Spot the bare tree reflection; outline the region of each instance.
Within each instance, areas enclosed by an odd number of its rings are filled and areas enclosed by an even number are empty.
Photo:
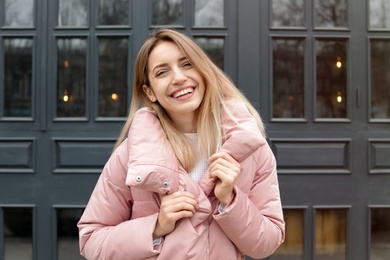
[[[32,115],[32,70],[32,53],[33,39],[20,39],[12,38],[4,40],[4,63],[5,67],[4,80],[4,116],[9,117],[31,117]]]
[[[347,27],[347,0],[316,0],[316,4],[315,25],[318,27],[337,27],[335,28],[343,27]]]
[[[347,114],[347,67],[346,44],[346,40],[329,40],[325,39],[316,41],[316,72],[317,100],[316,115],[320,118],[346,118]]]
[[[277,27],[286,27],[291,26],[300,27],[304,26],[304,0],[272,0],[272,26]]]
[[[88,24],[88,0],[59,0],[58,22],[58,26],[87,26]]]
[[[370,0],[369,3],[369,23],[371,28],[390,28],[390,1],[386,0]]]
[[[152,24],[155,25],[181,25],[183,24],[182,9],[182,0],[153,0],[152,19]]]
[[[34,19],[33,15],[34,5],[34,0],[5,0],[4,6],[5,8],[5,24],[6,26],[17,27],[30,27],[34,25]]]
[[[390,40],[378,39],[372,39],[370,43],[371,43],[371,69],[370,67],[371,75],[371,118],[390,118],[390,51]]]
[[[113,0],[109,1],[105,0],[100,0],[100,11],[99,24],[102,25],[128,25],[129,23],[129,1],[127,0]]]
[[[207,37],[209,38],[201,37],[196,37],[195,40],[203,50],[207,51],[206,52],[219,68],[222,70],[224,69],[224,46],[225,42],[223,38],[213,38]]]
[[[370,259],[385,259],[384,257],[389,255],[390,241],[390,208],[371,208],[370,212],[371,218],[370,237],[371,235],[370,246]]]
[[[86,117],[86,54],[87,43],[86,39],[80,38],[66,38],[57,40],[58,51],[57,66],[57,117]]]
[[[304,61],[303,57],[304,47],[304,43],[302,39],[274,39],[273,44],[273,117],[278,118],[302,118],[304,111],[304,93],[303,95],[304,87]]]
[[[195,0],[195,15],[194,13],[195,18],[194,25],[197,26],[215,26],[215,27],[224,25],[224,0],[215,0],[211,1],[207,0]]]
[[[127,82],[128,68],[127,64],[128,56],[128,38],[100,38],[99,41],[99,116],[106,117],[125,117],[127,112]]]

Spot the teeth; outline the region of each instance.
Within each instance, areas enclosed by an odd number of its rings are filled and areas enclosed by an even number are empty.
[[[176,98],[177,98],[181,96],[192,92],[193,90],[193,88],[187,88],[185,89],[175,93],[174,94],[173,96]]]

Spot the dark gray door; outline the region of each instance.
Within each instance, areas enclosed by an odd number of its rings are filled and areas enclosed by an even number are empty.
[[[267,124],[269,139],[278,160],[278,170],[286,223],[286,241],[270,259],[387,259],[390,255],[390,185],[390,122],[389,103],[390,71],[389,67],[390,55],[389,33],[390,29],[389,1],[342,1],[315,0],[311,1],[240,1],[239,24],[239,83],[257,104]]]
[[[126,117],[131,97],[132,67],[138,49],[149,33],[159,26],[172,26],[192,36],[206,50],[219,66],[236,79],[237,74],[236,1],[157,1],[135,0],[95,1],[83,0],[79,1],[59,0],[55,1],[37,0],[0,0],[0,191],[0,259],[80,259],[78,245],[78,231],[76,226],[104,164],[107,160]]]

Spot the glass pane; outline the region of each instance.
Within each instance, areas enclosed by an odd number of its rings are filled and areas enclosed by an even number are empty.
[[[99,116],[106,117],[126,117],[128,107],[127,102],[127,97],[128,53],[128,38],[100,38],[99,43]]]
[[[286,230],[286,235],[284,243],[282,244],[272,256],[272,260],[303,260],[303,254],[304,232],[304,210],[298,209],[287,209],[289,210],[283,209],[286,226],[285,228]]]
[[[100,9],[99,18],[99,24],[102,25],[129,25],[129,1],[127,0],[100,0],[100,6],[99,11]]]
[[[194,18],[195,20],[194,25],[197,26],[207,26],[222,27],[224,24],[224,0],[215,0],[211,1],[207,0],[195,0],[195,11]]]
[[[347,40],[316,40],[316,71],[317,97],[316,116],[319,118],[347,118]]]
[[[5,50],[4,59],[5,66],[4,83],[4,117],[32,117],[32,65],[33,39],[5,39],[4,41],[4,52]]]
[[[57,39],[58,52],[57,65],[57,117],[86,117],[86,53],[87,43],[86,39],[74,38]]]
[[[305,23],[304,22],[305,17],[304,10],[304,0],[272,0],[272,21],[271,23],[273,27],[303,27]]]
[[[224,69],[224,49],[225,41],[223,38],[199,37],[195,37],[194,39],[201,48],[205,51],[218,67],[222,70]]]
[[[182,0],[153,0],[152,19],[152,25],[182,25],[183,23],[183,19]]]
[[[57,232],[58,260],[77,259],[84,259],[79,252],[79,243],[77,223],[83,213],[83,209],[57,209]]]
[[[390,119],[390,76],[390,40],[388,39],[385,40],[381,39],[371,39],[371,53],[370,57],[371,59],[370,63],[371,79],[371,117],[374,118]]]
[[[383,260],[387,259],[390,255],[390,208],[375,208],[371,210],[371,233],[370,256],[370,260]]]
[[[273,39],[272,43],[273,45],[273,94],[273,118],[304,118],[304,39]]]
[[[18,27],[30,27],[34,26],[34,0],[5,0],[5,9],[4,7],[5,13],[5,26]]]
[[[386,0],[369,0],[369,20],[370,28],[390,29],[390,1]]]
[[[347,227],[347,209],[316,209],[316,245],[315,249],[316,253],[316,259],[327,260],[342,260],[346,259],[346,249]]]
[[[58,21],[58,26],[87,26],[88,24],[88,0],[59,0]]]
[[[315,11],[316,11],[315,16],[315,27],[326,27],[331,28],[346,27],[348,26],[347,21],[347,0],[316,0]]]
[[[33,217],[33,212],[31,208],[3,208],[4,216],[4,259],[33,259],[32,254],[33,254],[32,249]]]

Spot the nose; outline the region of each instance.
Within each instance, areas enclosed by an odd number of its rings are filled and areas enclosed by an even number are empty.
[[[173,84],[177,84],[181,83],[187,79],[187,77],[183,72],[183,71],[178,68],[175,68],[173,71],[173,77],[172,82]]]

